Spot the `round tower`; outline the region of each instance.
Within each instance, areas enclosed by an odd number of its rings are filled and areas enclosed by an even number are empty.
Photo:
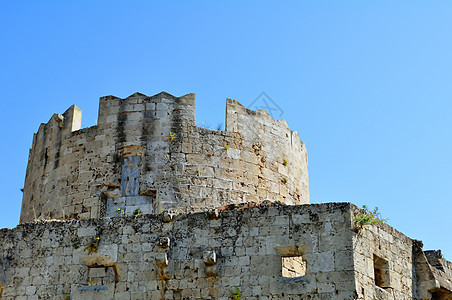
[[[80,130],[81,110],[73,105],[62,115],[56,114],[34,134],[32,147],[30,151],[24,189],[20,223],[41,219],[99,218],[142,213],[158,213],[164,210],[179,212],[193,212],[213,209],[224,205],[248,202],[279,201],[288,204],[309,204],[307,154],[305,145],[300,139],[297,132],[290,130],[284,120],[273,120],[265,110],[251,111],[236,101],[228,98],[226,106],[226,131],[208,129],[197,126],[195,120],[195,98],[193,93],[178,98],[163,92],[152,97],[136,93],[124,99],[108,96],[100,98],[98,125]]]

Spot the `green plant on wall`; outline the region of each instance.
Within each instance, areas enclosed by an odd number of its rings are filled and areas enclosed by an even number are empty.
[[[236,300],[240,300],[241,298],[241,292],[239,288],[237,287],[236,286],[235,290],[231,290],[230,293],[230,298]]]
[[[87,251],[88,251],[88,255],[91,255],[93,253],[98,253],[98,249],[100,238],[101,237],[96,237],[94,240],[86,244],[85,245],[84,250]]]
[[[125,215],[125,213],[124,209],[118,207],[116,210],[116,213],[119,215]]]
[[[142,213],[140,209],[141,208],[137,208],[133,211],[133,215],[136,216],[143,214]]]
[[[361,227],[365,225],[369,225],[382,223],[387,221],[387,219],[381,217],[381,213],[379,212],[378,207],[376,207],[372,210],[368,209],[366,205],[362,205],[364,206],[360,209],[358,211],[353,218],[357,225]]]
[[[229,148],[229,146],[226,142],[224,146],[225,150],[228,150]]]

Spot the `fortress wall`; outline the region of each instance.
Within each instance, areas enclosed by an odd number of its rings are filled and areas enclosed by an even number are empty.
[[[34,135],[32,147],[30,151],[25,181],[21,215],[21,220],[32,220],[36,218],[54,217],[57,213],[54,207],[58,205],[58,213],[70,202],[72,191],[78,189],[77,185],[71,186],[71,182],[76,183],[80,166],[80,159],[86,157],[86,150],[83,146],[87,138],[92,137],[93,141],[96,134],[96,127],[86,130],[80,130],[81,116],[81,111],[74,105],[69,108],[63,115],[54,114],[47,124],[41,124],[38,132]],[[72,153],[73,145],[77,145],[77,149]],[[47,199],[53,199],[52,203]]]
[[[291,131],[287,124],[284,120],[274,120],[265,110],[253,111],[246,108],[236,101],[228,99],[227,103],[226,126],[226,132],[240,132],[242,136],[244,153],[242,153],[242,159],[258,165],[260,170],[261,177],[265,178],[265,182],[261,182],[260,187],[272,187],[273,192],[277,194],[277,200],[290,204],[305,204],[309,203],[309,190],[308,173],[307,152],[305,144],[302,142],[296,131]],[[279,185],[278,191],[274,186]]]
[[[230,299],[231,293],[239,290],[243,299],[353,299],[355,289],[350,204],[342,203],[321,204],[323,205],[239,207],[228,210],[174,216],[172,221],[167,213],[158,214],[73,221],[57,221],[23,224],[14,229],[4,229],[0,231],[0,283],[3,287],[3,299],[138,299]],[[289,258],[300,257],[306,264],[305,275],[290,277],[283,273],[283,257]],[[87,245],[98,240],[98,252],[89,253]]]
[[[148,165],[152,164],[153,168],[165,167],[164,162],[169,150],[167,144],[167,138],[171,129],[172,120],[168,117],[172,112],[173,96],[169,99],[164,99],[165,94],[152,97],[148,97],[140,94],[135,94],[125,100],[113,97],[103,97],[100,102],[99,125],[73,132],[67,127],[61,127],[54,116],[47,124],[42,124],[34,140],[30,155],[25,184],[21,223],[36,219],[63,218],[63,213],[66,218],[76,217],[81,218],[99,217],[104,193],[115,196],[115,191],[120,187],[121,179],[121,165],[122,157],[121,150],[126,146],[143,144],[152,154]],[[69,118],[65,112],[63,122],[70,122]],[[188,109],[183,116],[188,119]],[[194,109],[191,117],[194,123]],[[146,128],[156,129],[146,131]],[[158,165],[157,161],[162,162]]]
[[[305,204],[309,202],[306,148],[296,132],[292,132],[284,121],[273,120],[265,111],[249,111],[236,101],[228,99],[226,111],[227,127],[225,131],[210,130],[196,126],[195,119],[194,94],[189,94],[178,98],[164,92],[151,97],[137,93],[123,99],[110,96],[100,98],[98,125],[80,130],[81,111],[73,105],[63,116],[56,115],[46,124],[42,124],[34,138],[27,170],[21,216],[21,223],[37,219],[92,218],[117,215],[117,208],[129,215],[139,208],[142,213],[158,212],[164,209],[180,212],[201,211],[233,203],[272,201],[279,201],[289,204]]]
[[[363,228],[355,227],[356,232],[353,237],[354,259],[356,279],[356,289],[361,299],[409,299],[416,298],[416,290],[412,288],[417,284],[413,264],[414,260],[413,253],[413,241],[387,224],[383,223],[376,226],[364,226]],[[356,214],[358,207],[353,207]]]

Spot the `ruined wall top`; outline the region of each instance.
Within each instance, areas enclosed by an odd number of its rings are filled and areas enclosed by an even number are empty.
[[[63,115],[56,114],[34,134],[32,147],[30,151],[24,189],[20,223],[41,219],[95,218],[172,210],[176,212],[202,211],[230,204],[247,202],[278,201],[288,204],[309,204],[307,157],[306,147],[296,132],[290,130],[284,120],[275,120],[264,110],[254,111],[247,109],[235,100],[228,99],[226,105],[226,127],[224,131],[207,129],[195,125],[195,97],[192,93],[179,98],[163,92],[153,96],[136,93],[124,99],[108,96],[100,98],[98,124],[89,128],[81,129],[81,110],[73,104]]]
[[[82,220],[32,222],[20,225],[13,229],[0,229],[0,299],[192,299],[231,299],[231,293],[239,289],[243,299],[449,299],[452,294],[451,263],[440,257],[439,251],[423,251],[421,242],[413,240],[386,224],[360,225],[355,221],[361,210],[348,203],[331,203],[307,205],[283,205],[276,203],[233,205],[216,210],[171,216],[167,213]]]

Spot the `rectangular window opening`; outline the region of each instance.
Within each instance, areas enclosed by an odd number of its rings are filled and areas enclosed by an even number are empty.
[[[387,260],[384,259],[375,255],[373,256],[374,266],[374,273],[375,285],[381,288],[387,288],[391,287],[390,284],[389,272],[389,268]]]
[[[302,256],[283,256],[281,257],[282,261],[282,277],[291,278],[299,277],[304,276],[306,275],[307,265],[306,259],[305,261]]]

